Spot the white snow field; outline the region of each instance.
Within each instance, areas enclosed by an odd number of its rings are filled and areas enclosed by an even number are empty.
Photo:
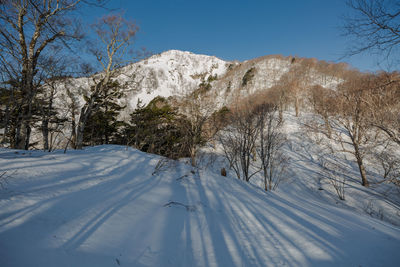
[[[400,266],[400,227],[343,208],[335,207],[307,192],[295,191],[267,193],[258,187],[233,178],[220,176],[218,168],[211,168],[195,171],[184,161],[166,164],[154,173],[155,168],[161,157],[144,153],[130,148],[110,145],[87,148],[81,151],[75,151],[46,153],[38,151],[23,151],[0,149],[0,170],[7,174],[0,190],[0,267],[17,266],[250,266]]]

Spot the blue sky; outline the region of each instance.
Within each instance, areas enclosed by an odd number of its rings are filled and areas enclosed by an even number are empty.
[[[108,6],[109,8],[125,10],[125,17],[136,21],[140,28],[136,41],[136,47],[146,47],[150,52],[157,53],[172,49],[176,49],[216,56],[225,60],[244,60],[272,54],[293,55],[304,57],[313,57],[324,60],[337,62],[344,53],[349,40],[341,36],[340,26],[343,22],[341,16],[350,12],[343,0],[229,0],[148,0],[144,1],[128,0],[110,0]],[[361,70],[378,70],[377,59],[367,54],[342,60]],[[85,19],[89,24],[97,17],[110,11],[92,8],[85,10]]]

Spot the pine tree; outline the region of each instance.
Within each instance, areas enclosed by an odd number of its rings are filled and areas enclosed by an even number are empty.
[[[122,98],[124,94],[121,87],[117,81],[113,81],[108,83],[105,89],[100,96],[96,99],[93,111],[89,117],[83,139],[86,145],[95,145],[104,144],[119,143],[121,139],[120,134],[121,129],[124,124],[118,117],[120,113],[125,107],[118,103],[118,99]]]
[[[156,97],[146,106],[142,106],[138,105],[137,109],[131,114],[131,118],[130,137],[133,141],[133,146],[143,151],[162,155],[172,158],[186,157],[190,154],[184,144],[185,136],[182,123],[188,123],[188,121],[178,113],[177,109],[168,104],[167,100],[162,97]]]

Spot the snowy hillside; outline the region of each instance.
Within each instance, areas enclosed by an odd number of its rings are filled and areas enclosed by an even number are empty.
[[[315,67],[320,63],[316,60],[309,59],[313,64],[305,66],[300,63],[308,59],[300,59],[296,63],[292,57],[283,57],[278,55],[266,56],[242,62],[234,62],[224,61],[215,57],[176,50],[170,50],[125,67],[121,69],[120,74],[116,79],[128,90],[126,98],[129,108],[134,109],[139,98],[145,105],[155,97],[160,96],[166,97],[173,96],[184,96],[197,89],[202,82],[206,81],[211,76],[216,78],[210,82],[211,90],[205,93],[214,96],[216,107],[231,104],[236,97],[245,97],[260,91],[268,89],[281,82],[282,77],[297,68],[302,69],[301,73],[294,73],[296,79],[306,78],[306,84],[309,86],[317,84],[329,88],[334,88],[341,80],[330,73],[329,74]],[[243,77],[252,67],[254,71],[253,76],[247,85],[243,86]],[[328,63],[323,64],[332,65]]]
[[[400,228],[364,215],[346,209],[335,207],[305,190],[283,190],[277,193],[266,193],[259,188],[236,179],[228,173],[228,177],[219,176],[219,162],[211,168],[194,170],[184,161],[159,163],[160,157],[119,146],[108,145],[88,148],[82,151],[75,151],[46,153],[38,151],[21,151],[0,149],[0,169],[7,174],[0,193],[0,266],[229,266],[397,266],[400,261]],[[308,178],[302,176],[302,183]]]
[[[148,103],[154,98],[158,96],[168,97],[171,96],[183,96],[196,89],[201,82],[209,77],[214,75],[221,76],[225,73],[230,63],[212,56],[200,55],[182,51],[175,50],[171,50],[160,54],[152,56],[147,59],[126,66],[118,70],[117,74],[114,78],[121,86],[124,90],[125,94],[124,98],[119,101],[127,106],[127,112],[134,110],[139,100],[144,104]],[[58,99],[57,105],[67,111],[66,104],[70,102],[64,91],[67,87],[71,89],[77,101],[81,107],[84,103],[83,97],[89,89],[89,85],[93,83],[91,77],[84,77],[76,79],[69,80],[64,84],[62,84]]]
[[[224,106],[229,106],[245,98],[279,85],[287,89],[301,83],[300,93],[304,95],[311,86],[318,85],[333,89],[341,82],[340,71],[335,71],[341,64],[334,64],[316,60],[281,56],[277,55],[266,56],[242,62],[228,62],[212,56],[202,55],[176,50],[170,50],[116,70],[113,79],[118,82],[123,93],[116,102],[125,107],[119,115],[119,119],[129,122],[131,113],[136,109],[139,101],[144,106],[157,96],[167,97],[186,97],[196,90],[200,91],[203,99],[210,99],[212,107],[216,110]],[[68,136],[71,136],[72,116],[77,123],[80,116],[80,112],[85,103],[85,98],[89,99],[94,82],[101,74],[93,76],[62,80],[58,85],[55,93],[54,106],[57,110],[59,117],[69,119],[62,126],[61,134],[57,134],[54,143],[60,148],[66,145]],[[34,127],[32,137],[32,143],[41,144],[42,140],[40,129]]]
[[[139,100],[145,105],[158,96],[168,97],[172,96],[185,96],[197,89],[201,83],[207,81],[209,77],[216,77],[210,82],[211,90],[205,93],[213,96],[216,108],[230,104],[238,97],[245,97],[257,92],[270,88],[279,83],[282,77],[297,68],[305,70],[295,78],[307,78],[306,84],[310,86],[316,84],[329,88],[334,88],[341,80],[334,75],[315,68],[320,62],[310,59],[314,65],[305,67],[300,64],[303,59],[293,62],[293,57],[271,56],[266,56],[242,62],[231,62],[222,60],[213,56],[199,55],[188,52],[176,50],[171,50],[150,57],[146,59],[119,69],[118,74],[115,78],[126,92],[124,98],[119,102],[127,106],[126,115],[135,109]],[[65,112],[69,109],[65,106],[71,101],[65,94],[65,87],[69,87],[78,103],[78,107],[82,106],[84,102],[83,98],[92,82],[91,77],[69,80],[67,84],[63,85],[56,104]],[[243,87],[243,77],[251,68],[255,69],[250,82]],[[322,62],[326,64],[332,68],[333,64]]]
[[[202,80],[214,75],[221,76],[225,73],[229,63],[212,56],[198,55],[192,53],[175,50],[171,50],[154,56],[123,68],[120,75],[116,80],[129,81],[129,77],[133,77],[135,89],[127,95],[131,107],[136,107],[137,100],[139,99],[146,103],[150,102],[154,97],[159,96],[167,97],[175,95],[183,96],[196,89]]]

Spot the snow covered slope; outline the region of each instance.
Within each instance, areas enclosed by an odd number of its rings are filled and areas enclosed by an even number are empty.
[[[117,74],[114,78],[121,86],[125,90],[125,95],[121,102],[127,105],[128,110],[135,109],[139,98],[142,104],[147,104],[154,98],[158,96],[168,97],[171,96],[183,96],[196,89],[202,81],[206,79],[210,76],[222,76],[226,71],[230,63],[217,58],[213,56],[199,55],[188,52],[176,50],[171,50],[149,57],[150,58],[126,66],[118,70]],[[89,84],[93,83],[91,77],[84,77],[70,80],[61,86],[60,94],[59,98],[63,99],[56,104],[62,107],[70,101],[64,92],[66,86],[70,88],[77,99],[78,97],[79,106],[84,105],[83,96],[89,89]]]
[[[171,50],[165,52],[122,68],[121,73],[117,78],[121,83],[128,82],[128,88],[131,89],[126,97],[131,107],[135,108],[138,99],[142,100],[145,104],[151,101],[155,97],[160,96],[167,97],[175,95],[183,96],[196,89],[202,80],[215,75],[220,76],[225,73],[229,63],[217,58],[213,56],[199,55],[188,52],[176,50]]]
[[[197,89],[202,82],[206,82],[211,75],[214,79],[210,82],[211,90],[206,93],[214,97],[216,107],[232,104],[232,101],[238,97],[245,97],[257,92],[267,89],[281,82],[281,78],[288,73],[297,79],[307,80],[306,84],[310,86],[316,84],[330,88],[334,88],[341,80],[335,76],[335,69],[337,65],[313,59],[299,59],[295,62],[293,57],[285,57],[277,55],[266,56],[242,62],[236,62],[225,61],[213,56],[200,55],[189,52],[176,50],[171,50],[150,57],[133,64],[128,65],[118,70],[118,74],[115,78],[124,90],[126,95],[119,102],[127,106],[126,115],[135,109],[139,100],[144,104],[148,103],[154,98],[158,96],[168,97],[173,96],[185,96]],[[87,94],[92,80],[89,76],[80,78],[68,80],[61,88],[58,93],[56,104],[59,108],[68,113],[68,105],[71,101],[66,92],[65,87],[69,87],[78,103],[78,109],[84,104],[83,95]],[[246,73],[253,68],[253,76],[244,87],[242,80]]]
[[[0,150],[0,170],[5,171],[8,182],[3,184],[7,189],[0,189],[0,266],[209,266],[397,266],[400,261],[400,228],[347,210],[334,207],[301,191],[295,193],[266,193],[254,186],[230,177],[220,177],[218,167],[195,171],[184,161],[158,165],[158,171],[154,172],[160,157],[119,146],[98,146],[79,151],[46,153],[35,151]]]
[[[302,94],[306,94],[307,89],[316,84],[330,88],[334,88],[342,81],[338,76],[346,68],[340,68],[341,64],[333,64],[313,59],[302,59],[291,57],[285,57],[277,55],[266,56],[242,62],[231,62],[222,60],[213,56],[199,55],[188,52],[176,50],[170,50],[129,65],[117,70],[114,78],[119,84],[125,95],[118,100],[119,104],[126,107],[121,113],[119,119],[129,122],[130,114],[136,109],[139,99],[143,106],[158,96],[167,97],[181,97],[190,95],[194,90],[199,89],[201,84],[207,85],[201,94],[205,98],[212,99],[212,106],[216,110],[224,106],[229,106],[244,98],[277,85],[281,85],[286,88],[288,81],[294,83],[301,80],[303,84]],[[57,135],[55,143],[60,148],[65,146],[68,141],[66,137],[71,136],[72,116],[78,121],[79,117],[79,112],[85,103],[85,96],[89,97],[93,83],[93,77],[83,77],[63,80],[60,84],[55,96],[54,105],[58,110],[59,116],[63,118],[68,118],[61,135]],[[32,143],[37,143],[39,147],[42,141],[40,129],[33,127]],[[253,69],[247,83],[243,84],[244,76]]]

